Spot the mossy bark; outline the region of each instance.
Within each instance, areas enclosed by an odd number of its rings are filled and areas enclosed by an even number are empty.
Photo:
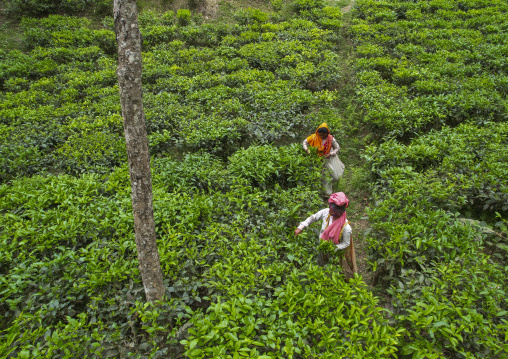
[[[132,202],[134,217],[135,238],[140,270],[147,301],[151,302],[162,299],[164,293],[163,280],[156,240],[153,207],[152,182],[150,168],[150,157],[142,97],[142,62],[141,49],[142,41],[138,23],[136,0],[114,0],[114,13],[115,29],[118,47],[118,63],[117,74],[119,85],[122,113],[132,190]]]

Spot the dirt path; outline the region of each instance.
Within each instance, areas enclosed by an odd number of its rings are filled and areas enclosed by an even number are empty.
[[[206,0],[202,3],[204,4],[202,11],[203,15],[204,15],[205,19],[215,18],[217,14],[219,5],[219,1],[217,0]]]
[[[341,8],[341,12],[344,14],[345,14],[351,11],[351,9],[354,5],[354,1],[355,0],[351,1],[349,5],[345,7]]]
[[[17,49],[22,50],[22,38],[21,31],[18,24],[14,21],[9,19],[5,14],[5,9],[0,5],[0,48],[6,51],[9,51]]]
[[[334,189],[346,193],[352,204],[348,212],[348,218],[353,228],[353,237],[357,259],[358,269],[364,280],[369,286],[373,286],[373,276],[367,259],[368,245],[364,235],[370,226],[366,210],[370,204],[370,191],[366,183],[368,176],[358,176],[362,173],[364,164],[359,154],[364,145],[354,137],[363,137],[362,133],[358,132],[349,136],[349,128],[357,125],[350,122],[357,120],[358,115],[352,114],[351,111],[355,111],[354,107],[345,105],[339,111],[341,116],[345,119],[342,132],[346,134],[346,139],[340,138],[341,153],[339,155],[346,165],[344,177]],[[343,79],[341,97],[352,99],[354,95],[353,73],[349,64],[354,57],[352,50],[353,46],[346,30],[341,31],[344,43],[340,50],[343,64]],[[206,19],[216,18],[219,6],[219,0],[204,0],[201,10]],[[343,14],[348,14],[356,2],[351,0],[341,10]],[[345,30],[349,26],[351,16],[350,14],[343,18]]]
[[[367,253],[369,245],[365,239],[370,224],[368,218],[367,209],[371,204],[370,174],[364,166],[364,160],[359,156],[365,145],[361,140],[368,133],[361,129],[361,111],[354,101],[354,73],[351,65],[355,59],[352,42],[347,31],[351,21],[351,14],[343,16],[344,27],[341,31],[344,43],[340,53],[344,64],[342,70],[342,96],[350,101],[340,105],[342,107],[340,113],[344,120],[341,130],[344,138],[340,140],[341,150],[339,154],[346,166],[345,175],[338,184],[337,190],[345,192],[350,200],[351,207],[348,211],[348,217],[353,229],[353,238],[357,260],[358,271],[368,286],[373,287],[373,274],[368,263]],[[341,8],[342,14],[349,14],[355,3],[353,0],[346,6]],[[352,134],[353,128],[358,129]]]

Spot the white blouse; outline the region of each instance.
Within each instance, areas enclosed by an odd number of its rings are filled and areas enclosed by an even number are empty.
[[[338,142],[337,142],[333,136],[332,143],[332,147],[330,150],[329,154],[332,156],[337,154],[340,149]],[[303,147],[306,152],[308,149],[309,143],[307,139],[308,138],[305,138],[302,144]],[[323,146],[326,141],[326,138],[325,140],[322,140],[322,144]]]
[[[301,222],[298,228],[302,230],[307,227],[311,224],[319,220],[322,220],[322,225],[320,235],[324,232],[327,227],[327,219],[330,209],[326,208],[308,217],[305,221]],[[347,223],[344,228],[342,234],[341,242],[335,246],[340,250],[345,249],[350,245],[350,241],[352,230],[351,226]],[[330,216],[329,225],[333,224],[333,217]]]

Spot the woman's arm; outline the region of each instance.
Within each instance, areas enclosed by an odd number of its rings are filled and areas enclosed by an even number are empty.
[[[301,233],[304,229],[314,222],[323,218],[323,214],[328,210],[324,209],[310,216],[305,220],[299,224],[299,225],[295,231],[295,236],[296,236]]]
[[[331,157],[332,156],[335,155],[339,152],[340,148],[340,147],[337,141],[336,141],[334,137],[332,140],[332,148],[329,153]]]
[[[349,224],[344,227],[344,228],[342,236],[342,241],[338,244],[335,246],[340,250],[347,248],[350,244],[350,241],[352,230],[351,226]]]
[[[302,144],[304,150],[308,153],[310,153],[308,149],[309,142],[308,142],[307,138],[305,138]]]

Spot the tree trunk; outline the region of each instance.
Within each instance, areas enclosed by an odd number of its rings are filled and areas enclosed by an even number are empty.
[[[118,63],[117,74],[119,85],[123,121],[131,182],[135,237],[140,271],[147,301],[152,302],[163,297],[164,291],[162,273],[156,241],[153,211],[152,183],[150,168],[150,158],[142,98],[142,75],[141,36],[138,25],[136,0],[114,0],[114,14],[115,28],[118,47]]]

